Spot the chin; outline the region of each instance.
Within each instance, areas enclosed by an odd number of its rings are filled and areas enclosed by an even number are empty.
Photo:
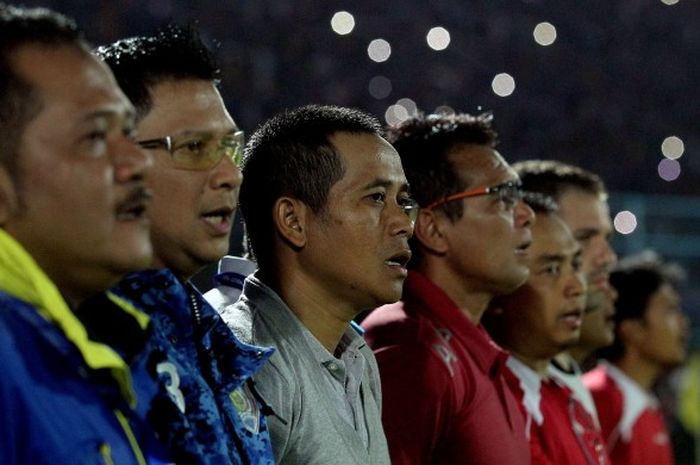
[[[526,283],[529,276],[529,271],[524,273],[513,273],[508,281],[503,281],[503,285],[502,294],[506,295],[514,292]]]
[[[153,258],[153,252],[150,241],[137,247],[132,247],[127,250],[121,249],[123,250],[116,255],[114,255],[114,259],[111,264],[112,268],[124,274],[145,269],[151,266]]]
[[[371,296],[370,301],[367,306],[363,310],[373,309],[387,304],[391,304],[396,302],[400,300],[402,295],[401,289],[398,290],[394,289],[389,290],[383,290],[383,292],[378,293]]]

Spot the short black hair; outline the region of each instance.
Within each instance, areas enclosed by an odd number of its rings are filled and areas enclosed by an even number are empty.
[[[109,45],[99,47],[94,51],[111,69],[119,85],[135,107],[139,119],[144,117],[152,108],[151,88],[162,82],[193,79],[198,80],[212,81],[218,84],[220,73],[212,52],[204,43],[195,27],[191,25],[183,26],[170,24],[151,36],[134,37],[120,40]]]
[[[281,112],[260,126],[252,136],[246,147],[242,164],[243,181],[240,190],[240,207],[246,226],[249,250],[263,271],[274,265],[274,243],[275,229],[273,224],[272,211],[275,202],[282,196],[290,196],[303,202],[315,212],[323,212],[331,187],[344,176],[345,170],[342,160],[329,138],[338,132],[383,135],[381,126],[377,119],[359,110],[334,106],[308,105],[289,111]]]
[[[633,319],[644,320],[650,299],[665,283],[677,288],[685,278],[684,270],[677,264],[672,262],[664,262],[654,251],[646,251],[639,254],[630,256],[620,261],[610,275],[610,282],[617,292],[618,296],[615,302],[615,340],[611,346],[601,349],[598,356],[613,361],[619,360],[624,353],[624,346],[619,336],[619,326],[622,321]]]
[[[410,185],[413,198],[424,207],[442,198],[470,187],[468,180],[460,179],[455,171],[453,164],[448,159],[448,155],[457,148],[463,145],[484,145],[495,148],[499,138],[493,126],[493,115],[489,111],[478,115],[463,113],[447,115],[439,114],[419,114],[387,129],[387,140],[392,143],[400,155],[406,176]],[[449,202],[437,207],[445,211],[449,218],[455,221],[463,215],[461,202]]]
[[[513,168],[519,176],[524,190],[543,194],[559,201],[562,194],[569,189],[574,188],[602,198],[607,198],[607,191],[604,183],[598,175],[579,167],[554,160],[529,160],[512,164]]]
[[[559,205],[552,197],[536,192],[530,192],[524,191],[524,202],[537,214],[544,214],[557,213],[559,209]]]
[[[12,61],[12,55],[21,47],[31,45],[53,48],[69,45],[85,51],[90,50],[76,24],[72,19],[45,8],[24,8],[0,3],[0,141],[0,164],[4,165],[13,175],[16,171],[16,153],[25,125],[40,112],[42,103],[29,82],[15,70]]]
[[[398,125],[387,128],[387,139],[394,145],[400,156],[406,177],[411,187],[411,195],[422,208],[449,195],[462,191],[471,186],[471,180],[460,178],[448,156],[454,151],[464,145],[482,145],[494,148],[498,142],[498,135],[493,125],[493,115],[490,111],[475,115],[465,113],[449,114],[419,114],[404,121]],[[445,213],[453,223],[463,216],[463,202],[447,202],[435,207]],[[409,241],[414,254],[408,266],[412,268],[418,267],[423,259],[423,252],[415,235]]]

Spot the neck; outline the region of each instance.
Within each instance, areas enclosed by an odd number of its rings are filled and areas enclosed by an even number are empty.
[[[592,352],[587,349],[577,345],[578,346],[571,347],[568,351],[569,355],[580,365],[583,365],[584,362],[590,354]]]
[[[204,265],[196,264],[192,260],[170,261],[163,260],[155,254],[151,266],[155,269],[169,269],[181,283],[187,283],[195,274],[204,268]]]
[[[658,365],[645,360],[632,354],[626,353],[624,356],[613,364],[648,392],[651,390],[654,384],[663,372],[663,368]]]
[[[361,310],[354,308],[351,304],[342,301],[322,286],[317,285],[309,276],[296,272],[285,272],[280,271],[276,278],[265,282],[278,293],[281,298],[302,323],[321,344],[333,355],[350,322]],[[261,279],[268,277],[264,275]]]
[[[511,354],[524,364],[533,370],[537,373],[542,377],[545,377],[547,373],[547,368],[550,362],[550,359],[545,359],[528,356],[518,352],[514,350],[511,350]]]
[[[441,289],[458,307],[463,314],[476,324],[479,324],[484,313],[489,303],[494,296],[489,292],[479,289],[471,282],[459,278],[459,275],[441,263],[434,263],[427,259],[418,270],[422,274]]]
[[[573,371],[575,367],[574,363],[578,363],[580,367],[580,362],[574,357],[571,350],[563,351],[556,355],[553,359],[561,368],[567,371]]]

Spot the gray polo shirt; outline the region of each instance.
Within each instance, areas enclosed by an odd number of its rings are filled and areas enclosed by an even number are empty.
[[[276,347],[277,351],[254,377],[256,388],[264,400],[275,412],[267,418],[276,459],[279,464],[328,465],[360,465],[389,464],[390,460],[381,422],[381,396],[378,370],[374,356],[362,337],[353,327],[349,327],[340,342],[338,358],[328,352],[298,319],[277,294],[254,276],[250,276],[245,281],[242,295],[237,303],[220,309],[222,317],[240,339],[253,344]]]

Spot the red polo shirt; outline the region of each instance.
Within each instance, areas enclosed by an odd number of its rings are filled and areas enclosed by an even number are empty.
[[[601,363],[598,367],[584,375],[584,381],[591,391],[598,410],[601,427],[609,448],[613,465],[672,465],[674,462],[671,443],[667,431],[663,415],[659,408],[658,400],[620,370],[612,365]]]
[[[570,389],[556,378],[544,378],[512,356],[507,362],[508,370],[506,378],[509,385],[519,400],[527,424],[533,465],[610,465],[610,460],[598,428],[590,414],[575,397]]]
[[[529,465],[530,459],[523,418],[515,398],[508,388],[503,377],[507,355],[497,347],[484,330],[471,322],[445,293],[421,274],[409,271],[402,301],[376,309],[363,322],[366,339],[375,352],[380,371],[383,397],[383,422],[393,465],[443,464],[458,465]]]

